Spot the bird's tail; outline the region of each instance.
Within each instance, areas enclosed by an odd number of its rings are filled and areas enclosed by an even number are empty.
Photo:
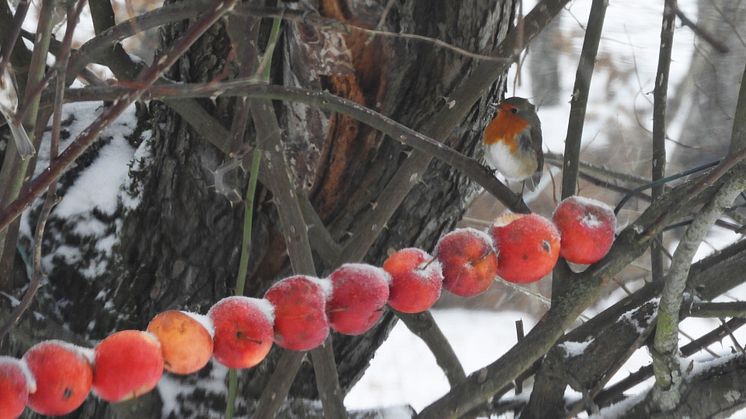
[[[35,149],[22,124],[13,118],[7,118],[8,125],[15,142],[17,150],[22,160],[26,160],[32,157],[35,153]]]

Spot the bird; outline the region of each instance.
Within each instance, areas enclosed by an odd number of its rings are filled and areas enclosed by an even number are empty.
[[[7,123],[9,127],[17,148],[18,152],[23,160],[30,159],[35,153],[35,149],[26,132],[22,124],[18,119],[16,114],[18,105],[18,99],[16,87],[11,70],[9,65],[5,65],[0,76],[0,113]]]
[[[543,171],[543,159],[541,124],[534,105],[524,98],[518,97],[509,97],[500,102],[495,116],[485,129],[483,137],[484,155],[488,166],[505,176],[509,181],[523,181],[528,190],[533,190],[538,184]]]

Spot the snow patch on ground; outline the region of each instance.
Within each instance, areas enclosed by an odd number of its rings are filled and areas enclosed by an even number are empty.
[[[445,376],[437,365],[433,356],[422,341],[408,330],[402,322],[398,322],[387,339],[377,351],[368,369],[363,377],[345,398],[345,405],[351,409],[361,409],[388,406],[410,405],[418,411],[448,391],[449,385]],[[432,314],[461,361],[467,374],[471,373],[495,360],[516,343],[514,320],[523,319],[527,333],[535,323],[535,319],[524,313],[506,311],[500,312],[467,310],[463,309],[449,309],[445,310],[432,310]]]

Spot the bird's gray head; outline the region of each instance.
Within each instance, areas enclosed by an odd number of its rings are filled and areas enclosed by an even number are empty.
[[[526,99],[521,97],[510,97],[505,99],[500,103],[505,103],[511,105],[516,108],[520,111],[535,111],[535,106]]]

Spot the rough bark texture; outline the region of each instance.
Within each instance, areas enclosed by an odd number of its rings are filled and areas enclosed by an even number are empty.
[[[21,325],[10,347],[18,354],[43,337],[58,337],[90,346],[113,330],[144,328],[155,313],[175,307],[205,313],[211,304],[231,293],[238,265],[243,208],[232,204],[215,189],[213,173],[227,158],[195,133],[189,125],[163,104],[153,103],[140,120],[153,128],[149,163],[131,169],[129,189],[142,200],[134,210],[122,208],[105,220],[120,242],[108,261],[108,269],[92,281],[81,278],[75,265],[59,259],[41,296],[36,309],[53,319],[41,333],[30,333],[40,325],[32,317]],[[373,108],[415,129],[447,103],[447,98],[476,62],[430,44],[392,39],[382,40],[355,32],[341,36],[325,29],[291,25],[284,28],[273,66],[273,82],[327,89]],[[285,132],[286,154],[294,172],[298,188],[306,192],[337,242],[356,239],[347,235],[377,203],[377,198],[409,149],[348,118],[300,106],[275,105]],[[433,162],[365,258],[368,263],[381,264],[389,249],[415,246],[430,250],[441,234],[455,225],[477,189],[471,182],[441,163]],[[513,1],[466,2],[410,0],[395,3],[382,28],[433,37],[475,52],[490,51],[506,36],[512,16]],[[256,202],[252,253],[246,295],[261,296],[270,285],[290,271],[270,191],[260,188]],[[222,27],[213,27],[168,74],[174,80],[201,82],[235,72],[232,67],[225,68],[230,45]],[[333,336],[342,389],[346,392],[361,377],[376,348],[383,342],[396,319],[389,311],[375,329],[360,337]],[[225,369],[212,365],[194,375],[179,380],[184,390],[172,417],[222,417],[225,397],[206,388],[225,379]],[[376,27],[387,1],[324,0],[304,2],[325,15],[363,27]],[[500,80],[450,136],[448,144],[469,155],[481,154],[478,138],[489,117],[488,105],[502,92]],[[162,409],[157,392],[134,403],[115,405],[101,403],[92,398],[74,417],[157,417]],[[260,394],[280,352],[276,348],[267,360],[251,371],[242,372],[238,414],[246,414],[252,399]],[[293,397],[317,398],[312,368],[302,368],[291,392]],[[200,104],[228,128],[232,118],[233,100],[200,100]],[[96,239],[81,240],[63,234],[72,224],[50,235],[53,249],[65,244],[95,250]],[[187,22],[164,29],[161,36],[166,45],[181,36]],[[60,300],[71,301],[63,313],[45,308]],[[71,333],[56,332],[55,324],[68,324]],[[319,275],[335,268],[317,263]],[[255,143],[251,131],[245,141]],[[91,160],[97,155],[95,149],[88,154]]]

